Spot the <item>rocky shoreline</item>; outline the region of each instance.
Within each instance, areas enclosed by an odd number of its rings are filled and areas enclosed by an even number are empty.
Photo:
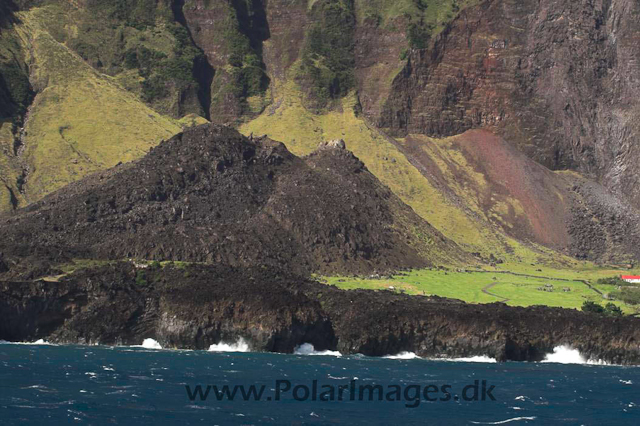
[[[17,342],[44,339],[53,343],[124,345],[139,345],[145,338],[153,338],[166,348],[189,349],[206,349],[213,344],[244,339],[252,351],[291,353],[301,344],[310,343],[318,350],[336,350],[342,353],[381,356],[412,352],[422,357],[443,357],[450,358],[486,356],[502,361],[541,361],[558,346],[565,345],[576,349],[587,358],[615,364],[640,365],[640,319],[629,317],[609,317],[572,310],[544,307],[517,308],[502,304],[472,305],[450,299],[402,295],[387,291],[346,291],[273,269],[259,268],[236,268],[218,265],[157,266],[141,269],[129,262],[115,262],[107,265],[79,270],[56,281],[0,282],[0,340]]]

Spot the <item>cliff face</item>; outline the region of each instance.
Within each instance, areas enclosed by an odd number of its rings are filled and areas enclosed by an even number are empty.
[[[241,1],[203,0],[174,0],[174,8],[177,19],[189,30],[193,43],[205,53],[209,68],[201,68],[202,83],[210,85],[202,90],[210,90],[206,97],[200,97],[209,119],[218,123],[232,123],[243,117],[251,117],[261,112],[268,99],[266,91],[269,84],[269,79],[264,71],[264,65],[262,57],[262,43],[271,36],[262,0]]]
[[[7,320],[0,331],[0,339],[20,341],[23,337],[43,334],[58,342],[121,344],[139,344],[140,336],[155,336],[168,347],[205,349],[221,340],[235,341],[238,336],[246,336],[256,350],[292,352],[295,345],[308,341],[322,347],[335,346],[335,340],[330,322],[316,301],[311,300],[301,293],[288,290],[288,286],[294,286],[301,280],[260,268],[236,269],[218,266],[201,268],[195,267],[136,270],[131,264],[120,264],[79,272],[81,279],[65,279],[52,286],[45,282],[1,283],[0,311]]]
[[[468,305],[454,300],[396,295],[386,291],[343,291],[280,272],[258,268],[234,269],[220,266],[152,267],[141,270],[128,263],[116,263],[108,266],[78,271],[56,282],[0,282],[0,313],[5,320],[0,324],[0,339],[12,341],[31,341],[41,338],[60,343],[140,344],[144,338],[154,338],[167,348],[208,349],[211,344],[245,339],[254,351],[292,352],[301,343],[311,343],[319,350],[329,349],[348,354],[361,353],[373,357],[408,351],[427,357],[488,355],[499,360],[539,361],[557,345],[571,345],[588,357],[623,364],[640,364],[638,318],[614,318],[554,308],[512,308],[501,304],[485,305]]]
[[[631,117],[638,114],[638,70],[639,4],[631,0],[582,2],[547,0],[539,2],[517,2],[505,0],[493,0],[465,10],[437,38],[430,49],[411,52],[407,65],[394,81],[391,93],[378,123],[397,134],[420,133],[436,136],[454,135],[471,128],[487,127],[510,140],[535,160],[552,169],[572,168],[597,177],[609,188],[626,195],[638,205],[640,195],[637,174],[632,165],[638,161],[638,125]]]

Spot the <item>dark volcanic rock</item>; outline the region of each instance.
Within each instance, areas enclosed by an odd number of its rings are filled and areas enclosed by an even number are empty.
[[[37,250],[49,250],[48,258],[66,256],[78,258],[113,259],[133,258],[224,263],[230,265],[261,265],[285,267],[297,272],[361,273],[427,265],[430,253],[458,255],[458,249],[383,186],[350,151],[339,149],[323,149],[304,158],[295,157],[280,143],[265,139],[254,142],[226,126],[206,125],[188,131],[163,143],[141,160],[100,173],[73,184],[14,215],[0,219],[1,249],[7,257],[32,255]],[[432,240],[432,244],[417,240],[409,229],[419,229]]]
[[[296,345],[306,342],[325,348],[336,346],[330,323],[322,311],[319,302],[311,300],[301,292],[287,289],[296,287],[303,279],[261,268],[235,268],[224,266],[191,267],[183,269],[176,267],[137,269],[127,261],[93,270],[83,270],[56,283],[36,282],[16,282],[0,284],[0,316],[7,319],[0,327],[0,339],[19,340],[45,335],[53,341],[114,344],[139,344],[145,337],[153,337],[168,347],[205,349],[221,340],[234,341],[238,337],[246,338],[255,350],[285,352],[291,352]]]
[[[234,268],[226,266],[153,267],[138,269],[129,262],[118,262],[101,268],[81,270],[56,282],[0,282],[0,339],[15,341],[30,341],[41,338],[64,343],[139,344],[146,338],[154,338],[165,347],[204,349],[214,343],[235,341],[241,337],[248,341],[252,350],[290,352],[301,343],[311,343],[317,348],[376,356],[412,351],[422,356],[461,356],[488,355],[501,360],[534,361],[543,359],[557,345],[569,345],[579,350],[586,356],[624,364],[640,364],[640,319],[628,317],[616,318],[548,307],[514,308],[503,304],[469,305],[455,300],[400,295],[385,291],[344,291],[273,269],[253,268]]]
[[[329,288],[322,294],[323,308],[329,313],[335,333],[338,338],[338,350],[347,353],[362,353],[367,355],[378,356],[408,351],[427,357],[460,357],[487,355],[500,360],[529,361],[540,361],[557,346],[564,345],[576,348],[587,357],[618,363],[640,363],[640,351],[638,327],[640,320],[632,317],[612,318],[589,314],[573,310],[537,306],[528,308],[510,307],[501,303],[474,305],[448,299],[396,295],[390,292],[352,291],[347,292]]]
[[[613,195],[598,183],[582,180],[576,180],[572,188],[573,201],[571,210],[572,216],[568,229],[571,236],[570,254],[575,257],[594,261],[618,263],[633,263],[640,259],[640,213],[629,205]]]
[[[9,267],[8,266],[4,261],[4,257],[2,253],[0,253],[0,273],[4,273],[9,271]]]

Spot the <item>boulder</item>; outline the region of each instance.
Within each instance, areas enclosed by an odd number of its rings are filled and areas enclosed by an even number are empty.
[[[320,149],[324,149],[333,148],[345,150],[346,148],[346,144],[344,140],[342,139],[336,139],[334,140],[321,142],[318,147]]]

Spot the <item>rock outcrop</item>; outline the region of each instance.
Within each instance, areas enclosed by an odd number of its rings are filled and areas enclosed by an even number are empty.
[[[335,139],[337,140],[325,141],[319,144],[318,149],[346,149],[346,144],[344,140],[340,139]]]

